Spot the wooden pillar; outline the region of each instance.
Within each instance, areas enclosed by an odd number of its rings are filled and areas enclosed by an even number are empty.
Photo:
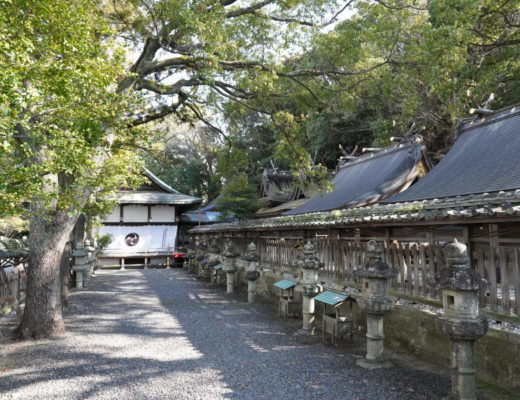
[[[468,225],[464,225],[466,226],[463,226],[463,236],[465,244],[467,248],[467,253],[469,258],[469,262],[471,267],[473,266],[473,248],[471,240],[471,236],[470,229]]]
[[[497,260],[498,252],[498,224],[489,224],[488,228],[489,236],[490,253],[489,254],[489,267],[488,274],[489,272],[490,294],[490,302],[491,310],[496,312],[498,311],[497,302],[497,284],[498,278],[497,274],[498,264]]]

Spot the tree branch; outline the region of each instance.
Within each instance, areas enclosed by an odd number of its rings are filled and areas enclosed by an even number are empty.
[[[189,103],[187,103],[186,106],[191,109],[194,113],[197,119],[204,123],[208,127],[215,132],[219,133],[231,146],[232,142],[231,141],[225,133],[219,128],[214,125],[206,119],[202,113],[195,104]]]
[[[240,99],[233,95],[225,92],[217,87],[210,85],[211,88],[220,95],[229,99],[236,103],[241,105],[246,108],[252,111],[266,113],[265,111],[258,109],[240,100]]]
[[[272,15],[266,15],[254,12],[255,13],[250,13],[258,17],[266,19],[268,19],[279,22],[291,23],[295,23],[301,25],[313,27],[318,26],[314,22],[298,20],[294,18],[286,17],[280,17]]]
[[[138,80],[135,84],[135,89],[140,90],[145,89],[161,95],[166,95],[179,94],[184,87],[190,87],[197,86],[202,84],[201,80],[197,78],[193,78],[191,79],[181,79],[171,85],[165,85],[159,84],[153,81],[145,79]]]
[[[311,88],[299,80],[293,77],[289,78],[294,81],[296,83],[301,86],[307,91],[308,91],[311,96],[317,101],[321,104],[325,106],[331,107],[331,105],[321,100],[314,92]]]
[[[251,61],[219,61],[219,63],[223,68],[228,70],[245,69],[258,69],[265,72],[275,73],[277,76],[290,78],[293,77],[306,77],[330,75],[331,76],[351,76],[360,75],[374,70],[389,63],[389,58],[384,61],[371,67],[365,69],[354,71],[348,71],[341,69],[326,69],[322,70],[316,69],[303,69],[286,72],[276,71],[271,67],[259,62]]]
[[[129,123],[128,126],[130,128],[142,125],[157,120],[161,119],[167,116],[176,112],[180,107],[180,106],[184,104],[188,98],[187,95],[182,92],[179,92],[179,101],[171,106],[170,107],[166,107],[155,113],[147,115],[143,117],[139,117],[135,120]]]
[[[230,5],[234,3],[239,0],[221,0],[220,3],[221,5],[225,7]]]
[[[265,0],[260,2],[249,7],[239,9],[227,12],[225,16],[227,17],[225,18],[232,18],[240,16],[247,14],[253,14],[258,10],[274,2],[276,0]]]
[[[163,71],[171,67],[186,66],[194,66],[197,61],[196,59],[184,57],[174,57],[166,59],[150,62],[146,64],[140,66],[135,72],[142,76],[145,76],[151,73]]]
[[[380,0],[373,0],[377,3],[388,9],[397,10],[410,9],[422,11],[425,11],[429,8],[425,7],[419,7],[412,5],[397,6],[391,5],[387,2]]]

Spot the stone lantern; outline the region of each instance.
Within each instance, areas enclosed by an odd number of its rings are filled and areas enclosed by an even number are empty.
[[[208,248],[208,253],[214,254],[218,254],[220,253],[220,249],[218,245],[217,241],[214,237],[210,242]]]
[[[192,273],[196,273],[199,267],[199,263],[204,257],[204,252],[205,244],[197,235],[192,243],[191,242],[192,247],[188,249],[188,259],[189,261],[187,267],[188,271]]]
[[[94,270],[96,263],[96,249],[91,239],[86,239],[85,241],[85,245],[84,247],[87,252],[87,255],[89,263],[89,273],[90,275],[94,275]]]
[[[214,237],[209,243],[208,249],[207,254],[208,252],[208,267],[209,279],[213,282],[218,283],[220,277],[220,273],[222,270],[222,263],[220,258],[220,254],[221,250],[216,239]]]
[[[297,261],[296,266],[303,269],[303,278],[301,283],[298,287],[298,289],[302,294],[302,315],[303,323],[301,333],[313,335],[314,333],[315,311],[315,302],[313,298],[314,297],[321,292],[321,287],[319,284],[319,277],[318,270],[323,267],[323,263],[321,263],[315,255],[315,247],[313,243],[309,241],[304,245],[303,252],[303,258]]]
[[[475,381],[475,368],[474,345],[475,341],[486,333],[488,328],[488,321],[478,315],[479,297],[479,291],[484,282],[477,271],[470,267],[466,246],[455,239],[444,247],[447,268],[440,272],[435,279],[435,285],[442,289],[444,315],[436,321],[437,326],[446,334],[451,343],[451,369],[452,381],[451,398],[463,400],[476,400]]]
[[[368,242],[367,252],[368,262],[359,269],[357,273],[362,279],[362,294],[358,302],[361,308],[366,310],[367,316],[367,352],[365,358],[357,362],[362,366],[369,368],[378,368],[385,367],[391,364],[384,359],[384,332],[383,319],[384,315],[390,311],[394,304],[392,300],[388,294],[389,280],[397,275],[397,271],[387,264],[382,261],[382,248],[378,243],[372,240]]]
[[[257,270],[258,266],[258,262],[260,258],[257,252],[256,244],[252,242],[247,246],[247,251],[243,258],[245,260],[249,262],[246,271],[246,276],[248,283],[248,302],[253,303],[255,299],[256,287],[256,282],[260,275],[259,271]]]
[[[72,269],[76,274],[76,286],[79,290],[84,287],[84,280],[85,274],[89,272],[90,267],[90,263],[88,257],[88,253],[81,242],[77,242],[75,248],[73,252],[74,262]]]
[[[236,252],[232,241],[229,240],[223,255],[225,257],[224,266],[223,268],[226,273],[227,281],[227,293],[234,293],[234,287],[235,273],[237,270],[236,262],[236,258],[238,255]]]
[[[188,242],[187,255],[187,260],[188,261],[183,264],[183,269],[190,269],[192,264],[195,257],[196,248],[198,245],[198,238],[196,239],[192,236],[191,236]]]

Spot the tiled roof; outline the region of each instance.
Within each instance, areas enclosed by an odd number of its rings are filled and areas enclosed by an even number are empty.
[[[478,117],[463,120],[458,131],[458,137],[447,155],[422,179],[405,191],[381,202],[400,202],[493,192],[520,188],[520,107],[513,106],[498,111],[482,118]]]
[[[423,157],[423,145],[418,141],[390,147],[378,152],[365,155],[343,165],[338,172],[333,180],[335,186],[333,192],[318,194],[301,206],[284,213],[284,215],[290,215],[360,206],[373,203],[400,191],[413,181],[419,171],[416,167]]]
[[[357,208],[279,217],[266,219],[250,220],[195,228],[191,232],[223,232],[227,231],[283,229],[322,228],[334,228],[364,225],[386,225],[419,222],[427,224],[437,220],[447,224],[454,220],[467,220],[467,221],[492,218],[496,219],[516,217],[520,219],[520,190],[498,192],[409,202],[393,204],[375,205]]]
[[[201,199],[186,195],[160,192],[144,191],[138,191],[134,192],[120,192],[118,196],[118,200],[120,204],[171,204],[180,205],[185,204],[187,205],[200,203]]]
[[[117,196],[118,202],[121,204],[159,204],[182,205],[189,205],[201,203],[202,199],[183,194],[174,189],[159,178],[146,168],[144,170],[144,174],[152,183],[156,185],[155,188],[159,187],[160,191],[153,188],[145,188],[145,190],[127,191],[120,191]]]

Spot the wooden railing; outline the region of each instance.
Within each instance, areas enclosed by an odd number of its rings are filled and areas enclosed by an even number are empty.
[[[426,240],[390,237],[370,237],[331,235],[307,235],[305,239],[301,236],[275,236],[262,233],[258,235],[235,235],[212,235],[223,249],[225,240],[232,239],[238,252],[243,254],[248,243],[252,241],[256,243],[262,267],[281,272],[291,272],[298,276],[296,262],[301,255],[301,250],[305,241],[310,240],[315,244],[317,258],[324,263],[324,267],[320,272],[320,276],[355,284],[359,283],[355,272],[357,268],[366,262],[366,247],[369,239],[375,239],[384,245],[383,260],[398,270],[398,276],[391,281],[394,293],[430,299],[440,299],[440,291],[431,284],[436,274],[446,267],[442,249],[447,240]],[[481,241],[471,242],[469,249],[472,267],[477,269],[486,282],[480,294],[480,306],[494,312],[520,316],[520,243],[497,244],[493,246]]]

